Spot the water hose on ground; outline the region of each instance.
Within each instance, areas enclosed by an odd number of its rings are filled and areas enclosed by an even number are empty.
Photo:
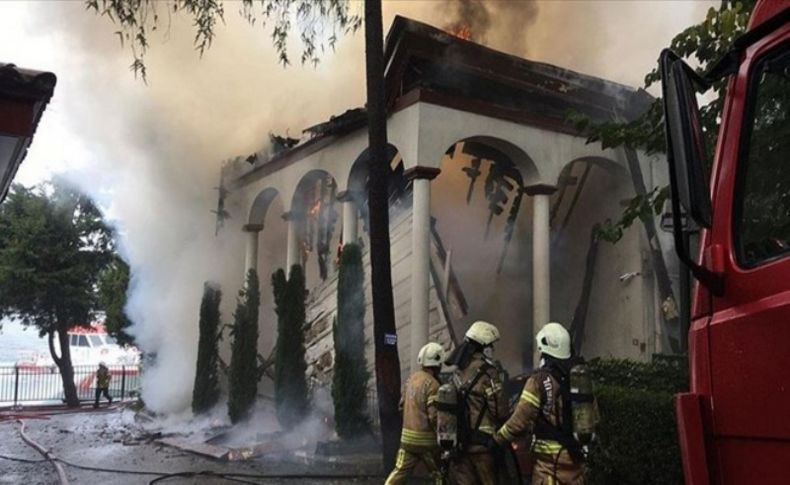
[[[50,453],[50,452],[27,436],[25,432],[25,422],[21,419],[17,421],[20,423],[20,427],[19,431],[22,438],[26,443],[37,450],[46,459],[53,465],[57,473],[61,485],[68,485],[69,483],[68,479],[62,466]]]
[[[117,474],[138,475],[146,475],[155,477],[150,483],[157,483],[174,478],[219,478],[238,483],[257,483],[248,480],[263,479],[295,480],[300,481],[307,479],[316,480],[373,479],[382,478],[379,474],[321,473],[316,474],[294,473],[273,473],[265,474],[232,472],[228,473],[207,470],[199,471],[168,472],[144,470],[129,470],[88,466],[68,461],[55,455],[31,439],[25,432],[25,422],[20,418],[48,419],[48,415],[63,414],[69,414],[82,411],[78,410],[68,411],[64,410],[60,412],[40,413],[29,413],[19,416],[20,427],[19,432],[24,441],[44,456],[44,460],[32,460],[16,457],[0,455],[0,459],[29,463],[36,463],[51,462],[56,469],[61,485],[70,485],[62,465],[88,471]]]

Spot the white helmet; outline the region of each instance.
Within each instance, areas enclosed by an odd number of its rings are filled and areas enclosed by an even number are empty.
[[[571,357],[571,340],[570,335],[566,329],[560,323],[552,322],[547,324],[536,334],[536,342],[538,350],[542,353],[560,359],[567,359]]]
[[[417,363],[423,367],[441,367],[444,357],[444,348],[439,344],[434,342],[430,342],[423,346],[420,350],[417,357]]]
[[[496,326],[490,323],[483,321],[476,321],[470,326],[465,335],[466,338],[472,341],[476,342],[484,347],[491,345],[500,339],[500,333]]]

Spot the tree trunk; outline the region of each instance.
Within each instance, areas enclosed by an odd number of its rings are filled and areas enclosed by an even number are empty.
[[[376,385],[382,436],[382,459],[384,468],[387,473],[393,468],[400,438],[401,418],[398,408],[401,383],[393,300],[391,273],[388,203],[388,177],[390,170],[389,163],[386,159],[386,116],[384,102],[383,38],[381,0],[365,0],[366,73],[367,85],[367,108],[369,124],[369,191],[368,196],[369,208],[372,302],[374,322],[374,338]]]
[[[680,322],[677,304],[664,258],[653,217],[642,218],[650,247],[650,256],[658,285],[659,295],[661,302],[664,340],[672,354],[681,352],[680,339]],[[636,151],[632,148],[626,147],[625,152],[629,169],[636,194],[643,197],[647,195],[647,191]]]
[[[50,353],[59,370],[62,380],[66,404],[70,407],[79,407],[80,404],[74,380],[74,373],[70,355],[70,351],[68,331],[68,327],[59,325],[57,331],[60,350],[60,358],[56,353],[54,345],[54,332],[48,332],[48,340]]]

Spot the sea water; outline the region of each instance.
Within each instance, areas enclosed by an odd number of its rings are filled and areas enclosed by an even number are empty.
[[[12,365],[18,361],[29,357],[35,354],[42,354],[49,355],[47,339],[39,337],[36,327],[26,327],[17,321],[5,319],[0,322],[0,365]]]

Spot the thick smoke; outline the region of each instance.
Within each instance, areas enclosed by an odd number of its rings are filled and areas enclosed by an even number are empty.
[[[341,101],[316,94],[313,87],[324,85],[337,69],[281,68],[265,34],[230,16],[227,28],[220,28],[213,48],[201,60],[192,48],[189,21],[173,16],[168,35],[149,39],[155,45],[147,59],[149,78],[146,86],[127,69],[132,56],[118,44],[113,23],[85,11],[80,2],[3,5],[0,17],[26,14],[28,33],[43,33],[30,37],[30,55],[20,60],[12,51],[0,53],[5,60],[58,73],[59,83],[26,166],[42,159],[52,172],[59,172],[97,199],[120,234],[120,251],[133,269],[127,312],[136,325],[131,329],[143,351],[157,356],[154,364],[146,368],[142,395],[150,409],[175,413],[189,406],[194,377],[198,331],[198,310],[204,280],[220,281],[224,295],[222,318],[229,323],[243,275],[244,241],[240,226],[245,223],[248,207],[226,206],[231,216],[217,238],[214,233],[217,190],[221,161],[262,149],[270,132],[285,133],[322,119],[356,101],[346,93]],[[267,272],[261,276],[263,292],[270,292]],[[348,82],[348,92],[361,84]],[[59,127],[57,131],[48,129],[47,124]]]
[[[32,183],[60,171],[92,194],[105,207],[120,233],[122,253],[132,266],[133,282],[128,311],[136,324],[134,331],[145,351],[157,353],[157,366],[147,369],[143,395],[148,405],[158,411],[181,411],[188,406],[194,374],[199,303],[203,281],[211,279],[223,284],[223,319],[229,322],[241,282],[244,253],[240,229],[248,207],[227,207],[232,216],[218,238],[214,237],[215,192],[221,160],[261,150],[269,132],[299,134],[300,128],[364,103],[364,48],[362,35],[338,41],[337,52],[328,52],[319,67],[281,69],[266,32],[249,26],[236,16],[233,8],[226,9],[226,25],[220,25],[212,47],[201,60],[192,47],[193,30],[188,20],[177,16],[150,39],[151,49],[147,57],[149,82],[146,86],[128,71],[132,54],[118,44],[114,23],[85,11],[83,2],[0,2],[0,60],[57,73],[59,80],[53,101],[47,109],[31,151],[20,172],[21,182]],[[653,64],[657,54],[673,34],[700,17],[709,4],[654,2],[464,2],[457,9],[474,13],[481,40],[491,47],[635,85]],[[447,20],[435,2],[385,2],[385,29],[397,13],[443,27]],[[274,268],[261,268],[263,292],[270,291],[266,274]],[[284,254],[264,246],[261,253]],[[276,240],[276,236],[266,235],[261,240]]]
[[[538,4],[534,0],[485,2],[480,0],[446,1],[441,7],[443,12],[452,11],[452,19],[443,25],[444,30],[467,37],[473,41],[517,55],[522,54],[526,51],[528,28],[537,20]]]

